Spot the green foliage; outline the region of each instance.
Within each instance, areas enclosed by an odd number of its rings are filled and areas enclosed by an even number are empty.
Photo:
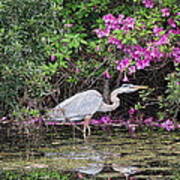
[[[165,92],[165,98],[162,97],[159,99],[161,110],[158,114],[160,119],[163,119],[167,117],[177,119],[178,117],[179,108],[180,104],[180,98],[179,100],[180,94],[180,84],[179,86],[180,78],[179,73],[175,72],[167,75],[166,80],[168,81],[167,88]]]
[[[168,94],[167,99],[170,102],[177,105],[178,107],[180,104],[180,98],[179,100],[180,94],[180,88],[179,84],[180,80],[180,77],[178,73],[173,73],[169,75],[168,75],[166,79],[167,81],[168,79],[168,85],[167,85],[168,87],[166,91],[166,94]]]
[[[108,70],[112,77],[109,84],[112,90],[121,83],[116,80],[123,74],[117,73],[116,61],[124,57],[124,53],[116,49],[113,45],[109,45],[107,39],[97,39],[94,29],[105,27],[102,17],[107,14],[111,13],[115,15],[123,14],[127,17],[131,17],[136,19],[136,28],[126,34],[121,30],[114,31],[113,35],[125,44],[131,45],[135,45],[139,44],[143,46],[147,41],[157,40],[157,37],[153,35],[152,31],[155,26],[162,27],[167,30],[171,29],[167,24],[167,17],[162,18],[162,14],[160,10],[167,7],[171,8],[171,14],[175,14],[180,11],[176,0],[169,0],[155,1],[156,5],[154,8],[150,9],[144,7],[141,0],[126,0],[122,1],[110,0],[69,0],[65,1],[61,0],[8,0],[0,2],[0,96],[0,116],[8,115],[17,117],[20,119],[39,114],[39,109],[45,108],[45,106],[52,107],[60,100],[59,96],[63,99],[68,96],[93,86],[101,90],[102,83],[104,78],[102,75],[104,71]],[[142,85],[142,79],[151,86],[151,80],[153,83],[152,88],[147,92],[141,94],[142,99],[149,102],[156,99],[157,108],[158,114],[164,114],[163,117],[167,116],[176,118],[179,104],[179,85],[178,87],[179,79],[177,68],[174,63],[169,71],[168,67],[168,60],[163,63],[167,65],[164,70],[162,63],[156,64],[145,70],[145,76],[142,78],[137,71],[131,78],[132,81]],[[172,48],[176,46],[176,40],[179,34],[174,34],[169,37],[169,43],[160,47],[161,52],[171,52]],[[156,89],[164,85],[164,90],[157,93]],[[146,109],[146,106],[140,103],[135,106]],[[174,19],[178,27],[179,24],[178,17]],[[165,109],[169,109],[167,113],[163,113]],[[161,33],[161,36],[165,33],[164,29]],[[163,73],[157,73],[156,69]],[[156,77],[160,77],[157,81],[156,82]]]
[[[1,112],[0,111],[1,116],[8,113],[12,112],[14,108],[23,106],[24,100],[28,101],[29,99],[41,97],[43,93],[50,89],[50,85],[47,80],[49,78],[44,75],[40,67],[43,63],[44,64],[47,57],[44,50],[44,45],[42,41],[41,33],[48,30],[47,19],[52,15],[53,11],[49,9],[49,4],[50,5],[48,1],[33,1],[23,0],[25,1],[16,0],[14,1],[8,0],[1,3],[0,12],[1,19],[0,24],[1,29],[0,34],[0,49],[1,53],[0,60],[0,76],[1,74],[0,83],[0,100]],[[48,23],[50,24],[55,21],[55,17],[53,20],[52,17]]]
[[[27,118],[31,117],[35,117],[39,116],[40,113],[39,110],[33,109],[22,108],[20,109],[15,109],[13,113],[12,114],[16,119],[24,121],[23,120],[29,119]]]
[[[64,2],[61,0],[41,0],[37,1],[31,0],[8,0],[0,3],[0,14],[1,18],[0,25],[0,48],[1,52],[0,61],[0,105],[1,107],[0,116],[11,114],[11,112],[18,111],[25,106],[29,109],[29,101],[35,101],[33,108],[37,108],[42,107],[43,99],[46,94],[51,94],[54,88],[51,82],[63,75],[65,82],[70,83],[77,82],[77,74],[73,71],[69,72],[67,68],[72,69],[72,65],[76,66],[76,61],[82,66],[81,64],[87,65],[90,62],[83,63],[84,59],[86,62],[90,55],[86,51],[87,48],[90,53],[92,47],[88,45],[97,40],[90,40],[92,28],[91,26],[95,24],[97,18],[99,18],[101,13],[108,8],[109,0],[97,1],[90,1],[86,3],[82,1],[68,1]],[[82,76],[87,75],[92,69],[83,68]],[[57,57],[56,62],[51,62],[49,57],[53,55]],[[72,27],[68,27],[68,24],[72,24]],[[97,61],[92,60],[93,63]],[[63,72],[67,71],[65,75]],[[55,86],[59,88],[58,84]]]

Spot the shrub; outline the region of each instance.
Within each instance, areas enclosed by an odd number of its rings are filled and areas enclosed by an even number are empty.
[[[140,109],[142,108],[146,115],[156,116],[160,118],[168,118],[177,119],[179,102],[177,98],[179,95],[179,71],[178,67],[179,61],[179,49],[177,39],[179,35],[179,10],[177,1],[164,0],[160,1],[144,0],[125,1],[107,0],[94,0],[90,1],[82,0],[65,1],[61,0],[8,0],[0,3],[0,13],[1,17],[0,24],[0,47],[1,51],[0,62],[0,96],[1,116],[7,115],[12,116],[12,114],[19,117],[21,113],[25,112],[32,116],[33,109],[38,109],[40,110],[52,107],[62,100],[78,92],[92,87],[101,90],[104,84],[104,94],[108,94],[108,89],[113,89],[122,83],[127,81],[139,84],[147,84],[152,88],[147,92],[142,92],[141,97],[145,101],[135,105]],[[127,111],[134,104],[125,106]],[[134,96],[132,101],[137,99]]]

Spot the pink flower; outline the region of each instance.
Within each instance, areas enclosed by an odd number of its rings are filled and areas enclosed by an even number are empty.
[[[163,28],[161,26],[160,28],[156,26],[155,26],[153,30],[154,34],[157,36],[158,36],[161,34],[159,33],[163,31]]]
[[[143,58],[144,52],[139,50],[135,50],[132,55],[133,59],[137,60],[141,58],[142,56]]]
[[[129,82],[129,80],[126,74],[127,73],[124,73],[124,77],[122,81],[125,82]]]
[[[154,7],[154,3],[153,0],[143,0],[142,2],[145,6],[147,8],[153,8]]]
[[[122,43],[121,42],[121,41],[113,37],[109,37],[108,39],[108,43],[117,45]]]
[[[161,9],[162,15],[163,17],[167,17],[170,16],[170,9],[168,8],[163,8],[165,9]]]
[[[76,67],[75,69],[75,73],[80,73],[81,72],[80,68]]]
[[[170,29],[168,32],[168,34],[172,34],[170,33],[175,34],[180,34],[180,29]]]
[[[128,53],[134,60],[138,60],[139,59],[143,56],[144,56],[145,50],[146,49],[138,45],[135,46],[133,46],[129,47],[129,50],[125,53]]]
[[[138,69],[144,69],[146,67],[150,66],[150,60],[146,59],[144,60],[138,60],[136,63],[137,70]]]
[[[119,29],[119,24],[116,18],[116,16],[115,18],[112,14],[108,14],[104,16],[103,15],[103,19],[105,22],[106,28],[110,30],[112,29],[113,30]]]
[[[172,121],[168,119],[169,120],[167,120],[164,122],[160,124],[160,128],[161,127],[167,130],[168,131],[174,130],[175,129],[175,125],[174,125],[173,121]]]
[[[145,124],[148,125],[152,125],[153,121],[154,121],[153,117],[148,117],[150,118],[146,118],[144,121]]]
[[[132,46],[128,45],[125,45],[123,49],[123,52],[128,54],[131,53],[132,53],[133,49],[132,50]]]
[[[129,109],[128,113],[131,115],[133,115],[137,113],[138,111],[138,110],[134,108],[130,108],[132,109]]]
[[[180,57],[178,57],[173,60],[175,64],[176,63],[179,64],[180,62]]]
[[[123,59],[119,61],[118,62],[117,70],[121,71],[122,72],[130,65],[131,61],[130,59],[126,58],[124,59]]]
[[[159,48],[153,47],[149,50],[151,51],[149,52],[151,57],[154,58],[158,58],[159,60],[162,56],[163,58],[163,54],[164,53],[160,52]]]
[[[110,123],[112,121],[109,116],[105,116],[101,117],[100,121],[105,124],[108,123]]]
[[[120,42],[117,46],[117,49],[123,49],[124,47],[125,46],[121,43]]]
[[[130,74],[130,75],[136,72],[136,66],[131,66],[128,68],[129,72],[128,74]]]
[[[104,23],[112,23],[116,22],[116,18],[111,14],[106,14],[108,15],[104,15],[102,19],[106,22]]]
[[[123,14],[119,14],[121,15],[118,15],[117,21],[119,24],[123,24],[123,20],[125,16]]]
[[[154,44],[158,46],[161,45],[168,44],[169,43],[168,34],[164,34],[159,40],[154,43]]]
[[[176,28],[177,25],[176,24],[174,20],[175,19],[169,18],[168,21],[168,23],[171,27]]]
[[[127,17],[127,18],[123,20],[123,27],[122,25],[121,29],[126,31],[134,29],[135,23],[135,19],[130,17]]]
[[[107,70],[103,72],[103,75],[106,79],[110,79],[111,77],[111,76]]]
[[[106,28],[110,30],[116,30],[120,29],[119,25],[117,24],[108,23],[107,25],[106,23]]]
[[[174,57],[180,57],[180,48],[178,47],[177,47],[173,49],[172,54]]]
[[[136,130],[136,127],[139,125],[135,124],[129,124],[128,126],[128,130],[130,134],[134,134]]]
[[[64,27],[71,28],[69,27],[73,27],[73,24],[64,24]]]
[[[102,50],[101,49],[100,46],[96,46],[95,50],[98,51]]]
[[[178,47],[173,49],[172,53],[171,53],[174,58],[174,62],[176,63],[180,63],[180,48]]]
[[[55,62],[57,59],[57,57],[53,55],[51,55],[49,59],[51,63],[52,62]]]
[[[110,32],[110,30],[108,29],[102,30],[104,29],[95,29],[94,31],[96,34],[98,38],[100,38],[109,36]]]
[[[95,119],[91,120],[91,124],[99,125],[103,124],[107,124],[112,123],[112,121],[109,116],[105,116],[101,117],[101,118],[97,120]]]

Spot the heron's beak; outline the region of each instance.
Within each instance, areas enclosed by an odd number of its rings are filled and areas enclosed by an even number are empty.
[[[139,90],[137,89],[147,89],[149,87],[147,86],[136,85],[132,88]]]

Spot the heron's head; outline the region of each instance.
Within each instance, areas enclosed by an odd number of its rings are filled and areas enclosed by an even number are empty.
[[[147,89],[148,87],[147,86],[139,85],[128,84],[124,84],[119,88],[125,93],[129,93],[134,92],[141,89]]]

